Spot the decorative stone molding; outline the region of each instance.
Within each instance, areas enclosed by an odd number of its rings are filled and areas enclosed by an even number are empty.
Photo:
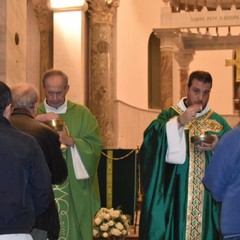
[[[189,66],[190,62],[194,59],[193,55],[194,57],[195,51],[193,50],[180,50],[174,53],[174,57],[181,69],[189,69]]]
[[[38,21],[38,23],[40,34],[40,66],[39,79],[41,79],[42,74],[48,69],[53,67],[53,12],[49,10],[47,4],[47,0],[32,0],[32,5]],[[39,82],[40,96],[40,100],[43,100],[45,96],[44,97],[44,92],[41,81]]]
[[[185,96],[185,86],[187,85],[189,73],[189,67],[190,63],[194,58],[195,51],[193,50],[179,50],[179,51],[174,53],[175,60],[177,61],[180,68],[179,70],[180,76],[180,96],[181,98]]]
[[[160,85],[161,89],[161,107],[162,109],[166,109],[170,107],[173,103],[173,89],[172,70],[172,66],[173,62],[172,58],[174,47],[174,37],[176,37],[178,33],[179,32],[173,29],[168,30],[162,29],[155,29],[154,32],[159,39],[160,39],[160,43],[161,59],[160,58],[161,70],[160,72],[161,76],[161,81]]]
[[[117,10],[118,5],[119,7],[119,1],[121,0],[101,0],[103,1],[95,0],[87,0],[87,1],[89,5],[89,9],[88,11],[91,17],[91,20],[93,24],[96,23],[104,23],[113,24],[113,19]]]
[[[32,0],[32,4],[38,20],[38,24],[39,26],[40,32],[52,32],[53,30],[53,13],[48,9],[47,4],[47,0]]]
[[[161,52],[164,51],[172,51],[174,46],[174,38],[177,37],[178,33],[178,31],[173,29],[169,30],[161,29],[154,29],[154,32],[156,36],[160,39],[160,46]]]

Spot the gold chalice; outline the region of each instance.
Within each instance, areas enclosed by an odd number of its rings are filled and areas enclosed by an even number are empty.
[[[46,124],[54,130],[58,132],[59,131],[66,131],[66,127],[65,122],[61,119],[51,119],[53,120],[46,121],[45,124]],[[67,145],[63,144],[61,144],[61,150],[65,150],[67,149]]]
[[[56,131],[62,131],[64,130],[64,126],[65,124],[63,120],[61,119],[54,119],[44,122],[50,127]]]

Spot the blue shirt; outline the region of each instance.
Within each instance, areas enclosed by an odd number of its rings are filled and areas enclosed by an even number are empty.
[[[234,235],[240,234],[240,128],[236,128],[222,136],[216,147],[211,161],[206,170],[205,176],[203,182],[207,188],[211,191],[213,198],[218,202],[222,202],[221,223],[221,230],[224,237]]]

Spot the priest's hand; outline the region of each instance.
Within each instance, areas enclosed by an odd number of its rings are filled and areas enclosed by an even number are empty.
[[[218,142],[219,139],[218,138],[216,135],[211,135],[214,136],[214,141],[211,143],[209,143],[203,142],[197,145],[198,150],[201,151],[214,151],[215,147]]]
[[[40,114],[36,115],[35,118],[37,121],[42,122],[50,121],[55,119],[59,119],[59,115],[55,113],[51,112],[43,114]]]
[[[189,106],[185,112],[183,112],[183,114],[179,116],[178,117],[178,122],[180,125],[181,126],[185,125],[186,123],[195,119],[198,112],[200,112],[202,109],[202,105],[200,104],[196,104]]]
[[[70,137],[66,131],[59,131],[58,134],[59,134],[59,138],[62,145],[63,144],[69,146],[73,146],[74,144],[74,140],[71,136]]]

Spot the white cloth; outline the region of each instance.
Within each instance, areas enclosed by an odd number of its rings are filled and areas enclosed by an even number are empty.
[[[88,179],[89,177],[89,176],[83,163],[80,155],[77,149],[75,143],[74,146],[70,148],[72,156],[74,170],[76,179],[80,180],[81,179]],[[61,114],[66,113],[67,109],[67,100],[65,100],[64,104],[57,109],[48,105],[45,98],[44,103],[44,105],[47,113],[52,112],[56,113],[57,114]]]
[[[49,112],[53,112],[57,114],[61,114],[66,113],[67,109],[67,98],[65,101],[63,105],[56,109],[57,108],[52,107],[47,104],[46,100],[45,98],[44,102],[43,102],[47,113]]]
[[[182,126],[179,130],[178,128],[177,117],[174,117],[167,122],[166,127],[167,139],[168,147],[165,161],[168,163],[175,164],[182,164],[185,162],[186,156],[186,143],[184,131],[184,129]]]
[[[185,162],[186,156],[186,141],[184,131],[184,127],[182,127],[178,129],[177,117],[175,116],[167,122],[166,126],[166,130],[168,147],[165,160],[167,163],[176,164],[182,164]],[[199,113],[197,113],[196,118],[197,118],[203,115],[208,111],[211,109],[208,105]],[[186,111],[187,107],[185,105],[183,100],[186,98],[182,98],[177,105],[184,111]]]
[[[73,161],[73,165],[76,178],[79,179],[88,179],[89,177],[89,176],[82,161],[77,149],[75,145],[72,147],[70,147],[71,152]]]
[[[33,239],[30,234],[2,234],[1,236],[0,234],[0,239],[3,240],[33,240]]]

